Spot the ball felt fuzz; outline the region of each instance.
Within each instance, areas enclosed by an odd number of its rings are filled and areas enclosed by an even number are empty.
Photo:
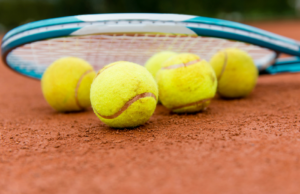
[[[91,87],[91,94],[90,92],[92,106],[95,113],[100,120],[109,126],[115,128],[126,128],[135,127],[143,124],[151,117],[155,110],[158,96],[158,90],[156,82],[150,73],[143,67],[137,64],[120,60],[119,62],[112,63],[106,66],[98,72],[96,77]]]
[[[216,74],[218,81],[218,86],[217,90],[219,95],[226,98],[238,98],[246,96],[253,90],[256,84],[258,76],[258,71],[252,59],[246,52],[236,48],[229,48],[222,50],[217,53],[211,58],[210,62]]]
[[[162,67],[159,71],[157,75],[157,79],[159,90],[159,94],[162,104],[172,111],[178,113],[191,112],[195,112],[203,110],[209,105],[211,99],[215,96],[217,85],[217,80],[214,72],[212,68],[208,62],[204,60],[200,59],[200,57],[194,54],[188,53],[182,53],[172,57],[163,63]]]
[[[43,74],[41,82],[42,90],[44,96],[49,105],[59,112],[63,112],[78,111],[82,110],[90,105],[90,87],[94,78],[96,74],[90,64],[84,60],[79,58],[73,57],[66,57],[59,59],[52,63]]]
[[[155,79],[156,79],[156,75],[157,73],[161,68],[163,62],[164,62],[171,57],[176,55],[176,53],[171,51],[163,51],[155,54],[150,58],[148,60],[145,64],[146,69],[151,73],[154,78]]]

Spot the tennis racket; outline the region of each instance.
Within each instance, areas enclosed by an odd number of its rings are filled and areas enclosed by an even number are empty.
[[[142,65],[154,54],[161,51],[189,52],[197,54],[203,59],[208,60],[218,51],[224,48],[233,47],[239,48],[244,50],[250,54],[254,60],[257,67],[261,73],[266,73],[271,74],[283,72],[296,72],[300,71],[300,43],[294,40],[265,31],[251,26],[229,21],[217,19],[187,15],[169,14],[97,14],[95,15],[85,15],[65,17],[38,21],[23,25],[10,31],[3,37],[2,44],[2,57],[4,62],[12,69],[22,74],[33,78],[40,79],[43,73],[50,64],[59,58],[67,56],[75,56],[87,60],[97,70],[112,62],[123,60],[137,63]],[[278,59],[279,53],[285,53],[293,57],[282,59]]]

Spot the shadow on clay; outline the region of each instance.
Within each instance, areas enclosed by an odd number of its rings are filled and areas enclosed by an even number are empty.
[[[87,108],[83,110],[74,111],[64,112],[59,112],[49,107],[46,111],[44,110],[45,113],[49,115],[72,115],[76,114],[76,115],[89,113],[93,113],[93,111],[91,107]]]

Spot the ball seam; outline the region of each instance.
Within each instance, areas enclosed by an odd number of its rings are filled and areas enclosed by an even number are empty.
[[[199,101],[190,103],[188,104],[178,106],[171,108],[172,111],[176,111],[177,109],[186,108],[187,107],[196,105],[200,104],[204,105],[202,104],[204,103],[211,100],[213,98],[206,98],[208,99],[203,99]]]
[[[80,85],[82,81],[85,76],[93,71],[94,70],[88,70],[82,74],[77,83],[75,90],[75,100],[76,104],[80,109],[84,109],[84,107],[80,105],[80,103],[78,97],[78,92]]]
[[[170,66],[164,67],[161,68],[163,69],[174,69],[182,67],[186,67],[197,63],[201,61],[202,60],[198,59],[196,60],[190,61],[186,63],[176,64]]]
[[[120,109],[115,113],[113,115],[107,116],[102,115],[94,108],[95,113],[99,116],[105,119],[113,119],[117,117],[123,113],[129,106],[140,99],[147,97],[151,97],[155,99],[156,102],[156,97],[153,93],[149,92],[145,92],[147,93],[143,93],[135,96],[124,104],[121,108],[122,109]]]
[[[224,63],[223,63],[221,72],[218,77],[218,82],[220,80],[224,73],[228,63],[228,56],[225,50],[224,54],[225,58],[224,56]]]

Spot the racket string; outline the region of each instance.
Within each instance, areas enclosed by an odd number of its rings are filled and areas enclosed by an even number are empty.
[[[21,68],[36,69],[39,71],[43,72],[51,63],[59,58],[69,56],[76,56],[84,59],[94,66],[95,70],[99,70],[104,66],[112,62],[123,60],[134,62],[143,65],[149,57],[158,52],[167,50],[177,52],[189,52],[197,54],[203,59],[208,60],[219,50],[230,47],[235,47],[245,50],[254,60],[258,60],[274,53],[273,51],[260,47],[240,42],[223,39],[207,37],[198,37],[190,35],[156,34],[152,33],[148,34],[135,33],[137,34],[104,34],[83,36],[65,37],[46,40],[30,43],[17,48],[10,52],[8,59],[9,64],[18,64]]]

